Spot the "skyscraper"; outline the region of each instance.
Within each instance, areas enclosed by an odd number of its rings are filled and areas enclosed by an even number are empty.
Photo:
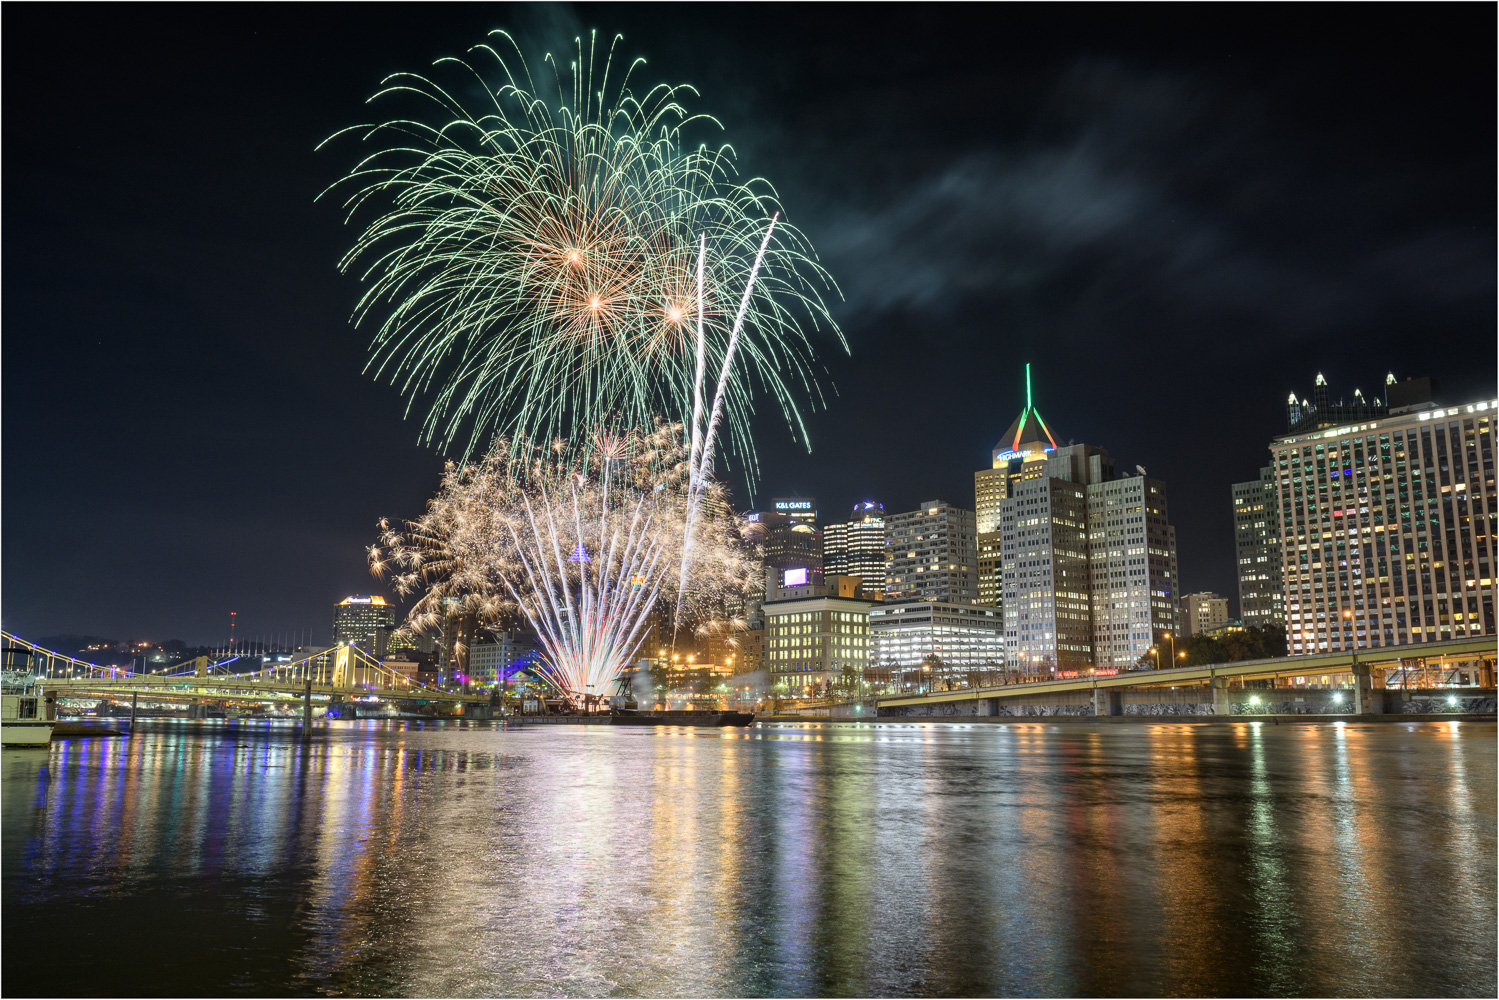
[[[1029,363],[1025,370],[1026,406],[993,449],[991,467],[975,472],[975,512],[977,536],[978,603],[1002,608],[1003,553],[1000,526],[1001,507],[1017,483],[1039,476],[1045,468],[1041,461],[1057,447],[1055,439],[1033,403]]]
[[[385,642],[389,635],[396,627],[396,613],[394,607],[387,604],[382,596],[361,597],[356,595],[348,597],[335,606],[332,630],[332,640],[335,646],[342,642],[355,642],[372,655],[378,658],[385,656]]]
[[[1093,665],[1087,492],[1085,485],[1043,475],[1019,482],[1003,503],[1000,520],[1003,559],[1002,596],[1007,664],[1022,670],[1061,669],[1079,670]]]
[[[977,542],[974,512],[956,507],[941,500],[923,502],[918,510],[893,515],[886,520],[886,556],[884,593],[886,602],[936,601],[951,603],[975,603],[977,599]]]
[[[1294,654],[1433,641],[1495,634],[1495,565],[1496,511],[1494,417],[1499,401],[1491,398],[1451,407],[1435,405],[1430,379],[1395,382],[1387,379],[1387,412],[1337,425],[1302,423],[1270,444],[1277,478],[1281,560],[1289,649]],[[1330,413],[1331,407],[1317,406],[1315,412]]]
[[[755,512],[748,515],[750,522],[761,526],[765,566],[779,570],[798,569],[821,572],[823,553],[821,533],[813,523],[777,512]]]
[[[1260,470],[1259,480],[1232,484],[1234,532],[1239,601],[1239,619],[1245,627],[1285,626],[1275,468],[1268,466]]]
[[[848,522],[826,524],[822,530],[823,559],[822,570],[826,577],[842,575],[859,577],[863,581],[865,595],[874,599],[883,591],[885,570],[885,521],[883,505],[872,501],[865,501],[855,505]]]
[[[1176,630],[1179,617],[1175,535],[1167,513],[1165,484],[1144,474],[1117,476],[1112,457],[1103,449],[1083,443],[1059,446],[1034,406],[1028,368],[1026,404],[993,455],[994,467],[976,474],[976,494],[1001,491],[995,524],[999,535],[998,557],[992,565],[998,576],[998,603],[1004,616],[1007,665],[1012,669],[1073,671],[1100,667],[1118,669],[1136,664],[1164,632]],[[981,551],[987,559],[992,551],[981,535]]]
[[[1169,632],[1179,631],[1180,613],[1175,529],[1169,522],[1166,483],[1141,474],[1088,482],[1089,513],[1088,532],[1091,567],[1095,666],[1122,669],[1135,665]]]

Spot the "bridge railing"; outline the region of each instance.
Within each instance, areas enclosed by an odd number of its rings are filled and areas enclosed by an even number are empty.
[[[138,676],[136,672],[129,668],[108,665],[104,666],[51,650],[4,630],[0,630],[0,635],[7,647],[26,651],[31,662],[29,668],[34,676],[52,679],[75,678],[118,678]]]
[[[184,679],[262,681],[271,684],[304,686],[309,679],[317,687],[336,687],[348,690],[396,690],[420,693],[447,694],[408,675],[386,667],[356,645],[347,645],[305,655],[299,659],[250,670],[233,670],[231,665],[244,658],[236,655],[212,662],[206,657],[199,657],[157,670],[142,670],[112,665],[101,665],[49,649],[1,629],[0,636],[6,647],[24,651],[28,670],[35,676],[46,679],[75,681],[106,680],[170,681]]]

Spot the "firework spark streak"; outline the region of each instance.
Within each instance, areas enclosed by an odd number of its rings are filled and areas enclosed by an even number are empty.
[[[640,648],[661,595],[675,589],[681,594],[676,615],[700,626],[723,627],[727,596],[744,593],[756,569],[719,484],[707,481],[692,494],[682,426],[661,423],[651,431],[601,435],[590,449],[571,449],[563,441],[543,450],[501,439],[483,460],[461,468],[450,463],[438,494],[423,517],[395,531],[386,524],[380,543],[369,550],[372,571],[389,577],[398,594],[421,594],[407,621],[414,631],[436,631],[449,614],[474,613],[490,624],[518,614],[534,629],[543,646],[542,670],[551,683],[581,707],[605,693]],[[687,548],[689,513],[693,510],[691,586],[677,587],[677,574]]]
[[[629,82],[641,59],[621,72],[615,65],[618,37],[604,52],[580,39],[568,73],[548,56],[556,88],[538,86],[511,36],[498,31],[467,60],[438,60],[456,79],[447,87],[415,74],[396,74],[371,100],[414,100],[412,115],[349,130],[377,148],[331,189],[343,195],[350,219],[370,208],[376,212],[341,265],[368,283],[354,314],[357,323],[378,321],[369,368],[400,387],[411,408],[426,399],[423,437],[442,446],[464,445],[470,454],[497,432],[537,441],[571,436],[573,428],[601,424],[643,428],[658,413],[701,429],[705,366],[723,371],[714,405],[724,414],[730,449],[754,479],[754,450],[747,426],[753,390],[766,391],[805,442],[802,401],[821,402],[805,327],[828,329],[846,349],[821,295],[835,288],[801,232],[786,224],[766,226],[778,209],[774,192],[764,180],[735,180],[733,150],[692,140],[684,133],[718,124],[684,109],[691,87],[658,85],[637,96]],[[754,273],[735,316],[727,311],[747,273]],[[454,95],[478,91],[484,96],[472,109]],[[698,441],[711,457],[711,433]]]

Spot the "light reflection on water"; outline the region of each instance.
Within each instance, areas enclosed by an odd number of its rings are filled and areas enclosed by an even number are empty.
[[[130,740],[62,740],[47,751],[6,750],[3,757],[3,992],[18,994],[739,995],[1493,995],[1496,987],[1495,726],[1471,723],[1129,725],[1055,724],[970,725],[850,724],[727,730],[437,724],[335,723],[305,746],[289,726],[148,723]]]

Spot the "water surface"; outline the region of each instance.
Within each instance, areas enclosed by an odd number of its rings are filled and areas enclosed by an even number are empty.
[[[72,740],[3,754],[3,957],[0,990],[9,995],[368,994],[482,996],[1496,995],[1496,726],[1485,723],[1280,724],[1241,722],[1202,725],[1010,724],[853,724],[725,730],[333,722],[304,745],[290,726],[148,722],[129,740]]]

